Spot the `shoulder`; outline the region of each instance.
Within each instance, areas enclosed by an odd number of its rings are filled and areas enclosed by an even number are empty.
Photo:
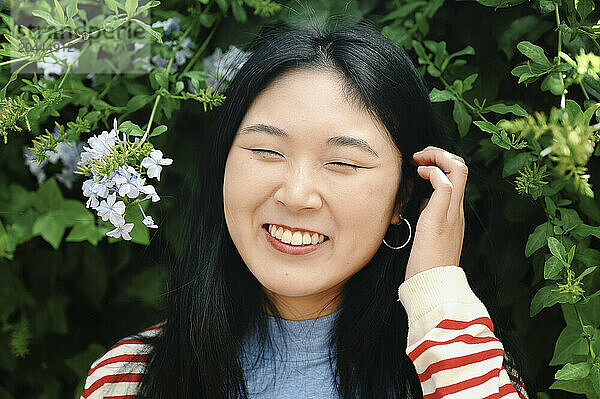
[[[151,348],[143,339],[159,335],[165,323],[163,322],[148,328],[137,335],[124,338],[119,341],[97,360],[93,362],[89,370],[82,394],[80,399],[90,399],[103,398],[107,396],[123,397],[136,394],[138,384],[144,372],[146,360]]]

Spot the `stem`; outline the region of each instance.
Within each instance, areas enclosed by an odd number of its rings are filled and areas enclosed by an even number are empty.
[[[559,28],[560,22],[560,18],[558,5],[559,4],[555,3],[555,14],[556,22],[558,33],[557,56],[558,57],[560,57],[560,54],[562,50],[562,33]],[[563,92],[561,95],[561,102],[560,104],[561,108],[565,108],[565,95],[564,82],[562,74],[562,72],[559,72],[559,76],[560,78],[561,84],[563,87]]]
[[[206,48],[212,37],[216,31],[217,28],[221,20],[221,18],[219,18],[215,23],[211,31],[207,37],[192,57],[182,72],[182,74],[184,74],[189,71]]]
[[[45,58],[45,56],[67,47],[73,44],[75,44],[83,40],[83,35],[79,34],[78,33],[78,37],[68,42],[61,46],[48,51],[44,53],[39,57],[37,59],[38,61]],[[2,66],[17,62],[23,61],[36,58],[37,57],[31,56],[23,57],[3,62],[0,62],[0,66]],[[88,37],[97,33],[101,32],[105,30],[104,28],[96,30],[95,32],[90,33]]]
[[[573,304],[574,308],[581,326],[583,332],[584,324],[582,318],[576,305],[577,304]],[[591,342],[591,339],[586,338],[586,339],[588,342],[589,349],[590,351],[590,355],[591,355],[593,360],[595,360],[596,356],[593,350]]]
[[[85,49],[82,49],[75,59],[74,59],[72,63],[68,64],[67,69],[63,75],[60,82],[58,86],[59,90],[61,88],[64,82],[66,77],[69,73],[71,69],[72,65],[74,65],[81,56],[85,50],[87,48],[83,48]]]
[[[583,93],[586,100],[589,100],[590,99],[587,93],[587,92],[584,87],[583,82],[580,82],[579,84],[581,88]]]
[[[159,103],[162,96],[162,93],[156,96],[148,123],[147,128],[142,138],[135,149],[140,148],[145,141],[150,131],[156,112]],[[190,25],[186,31],[185,31],[180,39],[177,44],[174,50],[174,54],[172,55],[166,68],[167,74],[172,66],[176,53],[184,39],[185,39],[191,30],[194,25]]]
[[[452,93],[457,97],[459,101],[465,105],[471,112],[479,117],[484,121],[489,122],[478,109],[473,106],[468,102],[461,96],[458,96],[454,91],[451,85],[449,85],[447,81],[440,75],[440,79],[444,85],[446,90],[450,91]]]

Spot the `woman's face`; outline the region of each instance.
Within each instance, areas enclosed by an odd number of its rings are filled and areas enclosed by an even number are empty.
[[[255,98],[242,121],[227,158],[223,187],[225,219],[232,239],[244,262],[274,302],[285,319],[300,319],[317,317],[317,312],[341,291],[343,284],[372,258],[380,246],[390,223],[398,223],[398,207],[394,208],[394,199],[400,183],[401,154],[387,137],[385,128],[357,105],[349,102],[344,95],[342,77],[334,72],[318,70],[293,70],[283,75]],[[272,232],[289,245],[269,235],[269,224],[278,228]],[[335,301],[323,314],[330,314],[338,308]],[[313,244],[322,234],[325,239],[322,243]],[[339,163],[357,166],[357,169]]]

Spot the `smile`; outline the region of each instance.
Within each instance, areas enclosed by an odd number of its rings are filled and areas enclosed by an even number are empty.
[[[283,253],[297,255],[307,254],[320,248],[325,242],[329,241],[329,238],[321,234],[315,233],[310,234],[308,231],[296,231],[292,233],[291,230],[285,230],[280,226],[268,224],[264,224],[262,228],[265,233],[266,238],[272,247]]]

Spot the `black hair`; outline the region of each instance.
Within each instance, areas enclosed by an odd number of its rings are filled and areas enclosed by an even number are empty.
[[[395,200],[403,205],[401,215],[416,227],[422,199],[430,197],[431,185],[416,174],[416,166],[410,162],[411,155],[429,145],[440,146],[440,134],[425,85],[406,52],[366,23],[355,23],[330,29],[268,25],[243,50],[251,53],[231,81],[220,85],[227,100],[217,111],[214,128],[208,136],[198,163],[198,170],[186,217],[188,226],[184,234],[187,245],[184,253],[173,268],[169,285],[167,322],[161,334],[154,340],[148,340],[152,347],[137,397],[157,399],[224,398],[246,398],[247,394],[242,366],[239,357],[244,335],[253,325],[258,328],[262,345],[269,345],[267,310],[279,320],[280,314],[242,260],[228,232],[223,211],[223,178],[228,153],[240,124],[250,105],[260,92],[285,72],[301,68],[334,70],[343,75],[349,97],[361,104],[386,127],[390,138],[402,154],[402,177]],[[391,250],[382,244],[370,261],[347,281],[341,292],[342,305],[333,327],[330,344],[336,350],[329,353],[336,358],[334,378],[340,398],[414,398],[422,396],[421,387],[413,364],[405,352],[408,329],[406,311],[396,299],[398,286],[403,282],[411,243],[400,250]],[[388,239],[388,230],[385,241],[395,244],[405,241],[401,236]]]

